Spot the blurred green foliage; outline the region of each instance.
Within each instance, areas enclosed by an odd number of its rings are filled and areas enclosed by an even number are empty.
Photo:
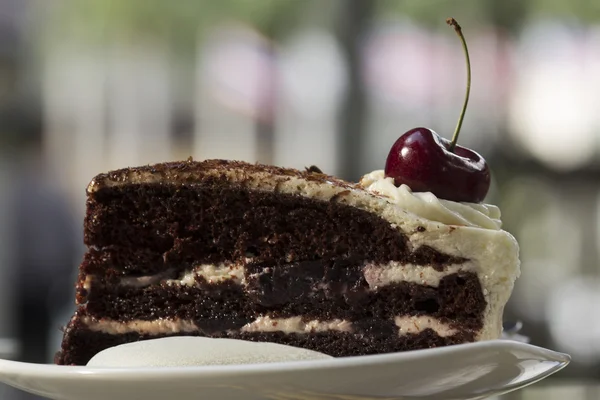
[[[600,0],[377,0],[156,0],[63,0],[47,7],[51,12],[43,17],[48,22],[52,33],[66,34],[93,40],[125,40],[129,37],[143,38],[156,37],[167,40],[175,47],[188,49],[196,44],[198,36],[216,23],[239,21],[251,24],[268,36],[278,38],[294,28],[300,20],[307,21],[325,17],[330,19],[329,23],[334,25],[336,16],[341,13],[341,7],[357,6],[359,2],[370,1],[375,2],[377,15],[382,18],[395,18],[408,17],[418,22],[437,29],[445,29],[444,18],[452,16],[459,21],[469,21],[470,26],[491,24],[516,34],[529,18],[550,17],[572,18],[582,22],[600,21]]]
[[[64,0],[51,10],[51,15],[44,15],[51,33],[80,37],[87,40],[100,41],[127,40],[127,38],[158,38],[169,41],[175,48],[189,49],[189,46],[195,46],[198,36],[216,23],[239,21],[251,24],[269,36],[278,36],[297,20],[302,10],[312,1],[294,0],[175,0],[171,1],[161,0]]]
[[[588,23],[596,23],[600,22],[600,1],[594,0],[530,0],[526,2],[534,16],[547,17],[553,17],[570,18],[579,22]]]
[[[492,23],[509,29],[518,30],[527,18],[536,18],[571,17],[582,22],[600,22],[600,1],[592,0],[461,0],[378,0],[381,12],[385,14],[402,14],[424,23],[431,24],[439,23],[440,15],[446,15],[473,21],[479,20],[483,23]]]

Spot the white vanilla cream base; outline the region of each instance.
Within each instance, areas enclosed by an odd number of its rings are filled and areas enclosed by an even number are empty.
[[[326,359],[331,359],[332,357],[324,354],[306,349],[266,342],[255,342],[241,340],[182,336],[147,340],[129,343],[109,348],[95,355],[88,363],[87,367],[116,368],[171,367],[216,365],[249,364]]]
[[[428,265],[405,264],[395,261],[382,264],[366,263],[363,270],[365,279],[372,290],[394,283],[403,282],[415,283],[436,288],[443,277],[460,272],[469,272],[480,273],[478,266],[468,261],[461,264],[453,264],[445,266],[443,270],[439,271]],[[162,279],[164,274],[136,277],[127,277],[121,278],[120,284],[125,286],[140,287],[145,287],[164,282],[169,285],[192,286],[197,285],[196,277],[202,277],[210,284],[216,284],[228,281],[241,285],[246,285],[245,266],[234,264],[221,263],[216,265],[204,264],[183,273],[176,279]],[[94,277],[89,274],[84,282],[84,287],[89,290]]]
[[[457,333],[456,329],[452,328],[447,324],[445,324],[434,318],[426,316],[403,316],[397,317],[394,320],[399,329],[399,335],[401,336],[409,334],[417,334],[427,329],[433,329],[439,336],[444,337],[452,336]]]
[[[241,328],[241,332],[274,332],[279,331],[287,333],[301,333],[320,332],[331,331],[352,332],[352,323],[345,320],[337,319],[329,321],[322,321],[314,320],[304,322],[300,316],[280,319],[263,316]]]
[[[203,277],[209,284],[218,283],[231,280],[238,284],[245,284],[244,266],[239,264],[225,263],[220,263],[216,265],[210,264],[203,264],[196,267],[190,271],[186,271],[179,279],[168,280],[166,284],[175,285],[193,286],[196,285],[196,277]]]
[[[150,335],[177,333],[193,333],[201,330],[191,321],[179,319],[168,320],[164,319],[149,321],[136,320],[125,322],[116,321],[108,319],[96,319],[89,317],[84,317],[80,320],[88,329],[114,335],[118,334],[135,333]],[[272,318],[268,316],[262,316],[240,328],[240,332],[281,332],[289,334],[303,334],[333,331],[354,333],[352,322],[340,319],[325,321],[313,320],[305,321],[299,316],[287,318]],[[394,319],[399,335],[417,334],[427,329],[431,329],[444,338],[458,333],[455,329],[435,318],[424,316],[399,316]],[[492,339],[486,337],[482,339]]]
[[[392,283],[403,282],[408,282],[437,287],[442,277],[461,271],[470,271],[478,273],[476,266],[469,262],[448,266],[442,271],[438,271],[430,266],[426,266],[411,264],[404,264],[394,261],[384,264],[367,263],[364,268],[364,276],[371,289],[376,289]],[[196,277],[202,277],[210,284],[216,284],[228,281],[241,285],[246,285],[245,268],[240,265],[231,265],[222,263],[217,265],[202,265],[184,273],[176,279],[162,279],[164,274],[136,277],[127,277],[121,278],[120,284],[124,286],[145,287],[164,282],[169,285],[193,286],[197,285]],[[84,289],[91,290],[94,275],[88,275],[83,284]]]
[[[179,332],[189,333],[198,332],[197,326],[191,321],[179,319],[167,320],[169,319],[158,319],[150,321],[140,320],[135,320],[124,322],[107,319],[96,319],[86,316],[80,320],[87,328],[93,331],[97,331],[113,335],[131,333],[136,333],[153,335],[175,333],[181,333]]]

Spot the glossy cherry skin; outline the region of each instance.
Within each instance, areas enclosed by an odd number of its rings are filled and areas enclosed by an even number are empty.
[[[441,137],[430,129],[421,127],[410,130],[400,137],[393,145],[388,155],[385,167],[385,176],[393,178],[396,186],[404,184],[410,187],[413,192],[431,192],[439,198],[453,201],[478,203],[484,200],[488,192],[490,184],[490,173],[489,168],[483,157],[474,151],[457,145],[452,153],[449,149],[450,141]]]

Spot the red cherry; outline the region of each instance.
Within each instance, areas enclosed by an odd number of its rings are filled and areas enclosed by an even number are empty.
[[[448,141],[427,128],[416,128],[407,132],[394,143],[387,158],[385,169],[385,176],[394,178],[395,185],[407,184],[413,192],[431,192],[440,198],[448,200],[477,203],[484,200],[490,185],[490,171],[483,157],[472,150],[456,145],[468,103],[471,83],[471,74],[469,54],[461,28],[453,18],[448,18],[447,23],[454,28],[461,41],[465,56],[467,68],[467,88],[462,110],[452,140]]]
[[[483,157],[474,151],[457,145],[453,152],[449,150],[451,142],[441,137],[432,130],[425,128],[416,128],[407,132],[398,139],[391,148],[385,166],[385,177],[393,177],[396,187],[405,184],[410,187],[413,192],[431,192],[439,198],[455,201],[476,203],[484,200],[488,192],[490,184],[490,170]]]

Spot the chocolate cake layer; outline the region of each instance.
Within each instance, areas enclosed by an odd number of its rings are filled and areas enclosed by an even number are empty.
[[[370,330],[356,333],[338,332],[320,332],[309,334],[288,334],[281,332],[241,332],[213,334],[209,337],[226,338],[277,343],[309,349],[336,357],[341,357],[396,352],[444,346],[474,341],[474,335],[469,332],[460,332],[448,337],[439,336],[433,329],[426,329],[417,334],[398,335],[391,331],[392,327],[369,324]],[[135,341],[161,338],[171,336],[182,336],[178,334],[143,335],[136,333],[130,333],[114,335],[89,330],[82,326],[70,326],[71,331],[63,343],[61,352],[57,353],[55,363],[62,365],[84,365],[97,353],[107,348]],[[205,336],[198,332],[185,335],[189,336]]]
[[[198,184],[186,185],[140,184],[99,189],[89,197],[85,227],[85,243],[93,248],[86,257],[81,269],[85,273],[98,273],[105,270],[124,273],[141,274],[155,273],[169,269],[189,269],[193,264],[226,261],[242,261],[251,256],[253,261],[286,262],[301,260],[340,259],[358,262],[368,260],[375,262],[399,261],[421,265],[429,265],[441,270],[445,265],[463,263],[465,259],[444,254],[426,246],[412,249],[407,244],[406,236],[375,214],[334,201],[327,202],[294,195],[250,190],[215,178]]]
[[[88,314],[97,318],[107,318],[124,321],[135,320],[153,320],[159,318],[176,318],[193,321],[201,328],[213,330],[215,321],[222,321],[224,330],[239,327],[261,315],[267,314],[274,317],[287,317],[301,315],[307,318],[325,320],[338,318],[354,321],[391,318],[401,315],[426,315],[476,330],[482,326],[482,314],[486,306],[478,278],[474,273],[457,273],[442,278],[438,287],[430,287],[408,282],[395,283],[370,291],[363,278],[341,277],[317,289],[319,281],[307,271],[308,276],[295,276],[288,279],[277,279],[271,274],[250,281],[247,288],[232,282],[210,284],[198,277],[195,287],[164,284],[141,288],[104,284],[97,284],[88,295],[86,309]]]

